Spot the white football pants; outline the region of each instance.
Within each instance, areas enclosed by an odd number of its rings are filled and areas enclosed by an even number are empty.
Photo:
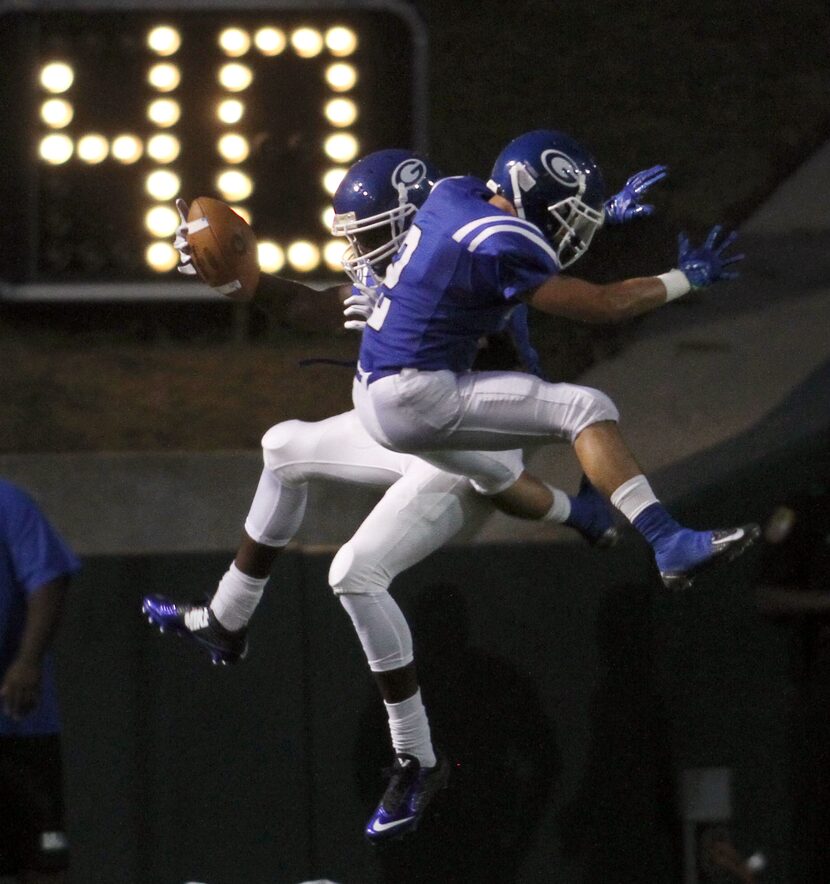
[[[415,453],[424,460],[445,471],[467,476],[478,491],[493,495],[510,486],[517,477],[506,470],[499,454],[508,449],[523,448],[558,439],[572,443],[582,430],[598,421],[618,421],[618,411],[607,395],[592,388],[570,384],[545,382],[533,375],[516,372],[470,372],[458,374],[447,370],[433,371],[403,369],[399,374],[383,377],[368,385],[365,373],[353,385],[353,400],[359,417],[371,437],[390,450]]]
[[[351,538],[337,553],[330,568],[329,583],[351,616],[373,672],[398,668],[412,661],[412,640],[406,621],[387,589],[394,577],[460,534],[473,535],[492,511],[492,506],[473,489],[466,478],[443,471],[417,457],[385,449],[368,435],[354,410],[313,424],[291,419],[270,429],[262,439],[265,466],[245,524],[246,533],[258,543],[278,547],[286,545],[300,527],[305,509],[308,481],[323,478],[389,489]],[[492,455],[514,482],[523,470],[521,450],[511,450]]]

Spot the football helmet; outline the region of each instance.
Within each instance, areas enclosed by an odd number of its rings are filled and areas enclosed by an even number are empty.
[[[517,137],[507,145],[496,160],[487,186],[513,204],[519,217],[527,220],[539,227],[555,250],[561,266],[566,267],[574,262],[587,250],[594,235],[604,221],[604,181],[596,162],[586,149],[568,135],[554,130],[536,130]]]
[[[347,172],[333,196],[334,218],[331,233],[347,237],[349,244],[342,260],[345,271],[354,282],[365,285],[383,277],[387,265],[400,246],[414,214],[423,203],[440,175],[430,161],[406,149],[385,149],[373,153],[357,161]]]

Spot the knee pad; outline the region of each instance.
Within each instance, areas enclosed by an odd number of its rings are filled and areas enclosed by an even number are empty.
[[[590,387],[583,387],[583,395],[582,418],[573,435],[574,440],[583,429],[593,424],[606,421],[619,422],[619,413],[614,403],[608,395],[601,391]]]
[[[265,467],[272,472],[276,472],[299,458],[299,437],[310,424],[299,420],[294,419],[282,422],[270,428],[263,436],[261,442]]]
[[[352,594],[368,594],[386,592],[391,581],[374,562],[370,562],[366,557],[360,555],[351,540],[339,549],[331,564],[328,577],[329,584],[335,595]]]

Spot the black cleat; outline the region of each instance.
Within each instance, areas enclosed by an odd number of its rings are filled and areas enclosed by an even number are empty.
[[[673,542],[656,556],[661,578],[667,589],[682,590],[690,588],[695,576],[717,564],[731,562],[751,546],[760,535],[760,527],[756,524],[752,523],[737,528],[702,532],[684,529],[673,538]]]
[[[227,630],[218,621],[207,603],[176,603],[160,595],[149,595],[144,597],[142,604],[142,611],[147,617],[149,622],[157,626],[162,633],[168,630],[176,634],[188,636],[207,649],[214,664],[221,665],[233,664],[245,658],[248,650],[247,629],[236,631]]]
[[[387,788],[378,806],[364,829],[365,836],[372,844],[378,844],[401,837],[414,831],[430,802],[438,791],[447,787],[450,771],[449,762],[443,754],[437,753],[436,766],[424,769],[413,755],[402,753],[396,756]]]

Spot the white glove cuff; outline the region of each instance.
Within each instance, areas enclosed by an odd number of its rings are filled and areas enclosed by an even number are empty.
[[[674,269],[666,273],[661,274],[656,277],[663,283],[666,289],[666,303],[684,295],[690,291],[691,287],[690,283],[685,273],[682,270]]]

